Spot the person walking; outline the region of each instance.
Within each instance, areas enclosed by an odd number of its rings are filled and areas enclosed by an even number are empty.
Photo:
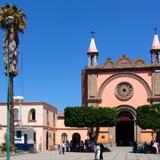
[[[100,160],[103,160],[103,156],[104,146],[101,142],[100,147]]]
[[[96,160],[97,149],[97,146],[95,142],[94,144],[94,148],[93,146],[95,157]]]
[[[58,145],[58,151],[60,155],[61,153],[61,145]]]
[[[65,145],[64,140],[61,146],[62,150],[62,154],[66,153],[65,152]]]
[[[96,149],[96,160],[100,160],[100,148],[99,144],[97,144]]]
[[[66,144],[66,152],[69,152],[69,143],[67,139]]]

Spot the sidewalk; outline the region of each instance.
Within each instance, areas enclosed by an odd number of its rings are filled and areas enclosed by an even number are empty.
[[[28,154],[12,156],[12,160],[30,160],[28,159],[35,160],[94,160],[94,153],[89,153],[71,152],[67,152],[63,155],[59,155],[58,151],[46,151],[48,152],[44,152],[33,154]],[[111,149],[111,152],[104,152],[104,160],[160,160],[160,155],[152,154],[139,154],[131,153],[132,149],[131,147],[113,147],[109,149]],[[5,157],[1,157],[0,160],[5,160]]]
[[[19,152],[15,153],[11,153],[10,157],[11,156],[12,157],[20,155],[29,154],[29,152]],[[6,153],[2,152],[0,152],[0,160],[2,157],[6,157]]]

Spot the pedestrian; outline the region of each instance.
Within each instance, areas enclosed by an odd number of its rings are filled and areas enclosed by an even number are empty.
[[[73,150],[73,141],[71,140],[69,144],[70,152],[74,151]]]
[[[158,142],[155,141],[153,145],[153,146],[156,150],[156,152],[154,153],[158,154]]]
[[[66,152],[69,152],[69,143],[67,139],[66,144]]]
[[[84,152],[84,143],[85,142],[81,141],[80,146],[80,151],[83,152]]]
[[[58,143],[58,151],[60,155],[61,153],[62,149],[61,151],[61,147]]]
[[[134,141],[133,146],[133,153],[136,153],[137,151],[137,143],[138,142]]]
[[[62,154],[66,153],[65,152],[65,145],[64,140],[61,146],[62,150]]]
[[[97,146],[95,141],[93,148],[94,154],[95,154],[95,158],[96,160],[96,156],[97,152],[96,154]]]
[[[158,146],[158,152],[160,155],[160,141],[159,139]]]
[[[100,148],[99,144],[97,144],[96,149],[96,160],[100,160]]]
[[[103,155],[104,147],[102,143],[100,145],[100,160],[103,160]]]

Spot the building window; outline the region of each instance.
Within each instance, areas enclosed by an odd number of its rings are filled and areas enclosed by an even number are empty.
[[[105,139],[105,135],[102,135],[101,138],[104,139]]]
[[[29,120],[34,121],[36,120],[36,110],[32,108],[29,113]]]
[[[20,131],[16,131],[16,136],[17,138],[21,138],[22,134],[22,132]]]
[[[61,142],[66,142],[67,140],[67,134],[66,133],[62,133],[61,138]]]
[[[122,82],[118,84],[115,89],[115,94],[118,99],[126,101],[124,100],[126,100],[130,99],[133,95],[133,88],[131,84],[127,82]]]
[[[47,125],[49,125],[49,111],[47,109]]]
[[[33,137],[34,142],[36,142],[36,132],[34,132]]]
[[[53,125],[55,128],[55,113],[53,113]]]
[[[55,144],[55,133],[53,133],[53,144]]]
[[[19,110],[18,109],[14,109],[14,121],[19,121]]]

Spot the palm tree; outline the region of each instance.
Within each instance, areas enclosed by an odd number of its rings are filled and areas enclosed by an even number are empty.
[[[3,47],[4,63],[4,72],[6,76],[7,74],[7,65],[9,61],[9,78],[10,79],[9,84],[9,93],[10,93],[9,97],[10,101],[9,100],[10,110],[10,144],[13,145],[14,145],[14,110],[13,91],[13,79],[18,73],[17,65],[18,59],[18,46],[19,42],[18,33],[23,33],[25,28],[26,28],[26,16],[21,9],[18,9],[16,5],[7,5],[9,4],[0,7],[0,27],[3,31],[4,29]],[[12,18],[12,23],[7,23],[8,18]],[[9,60],[7,56],[9,51]]]

